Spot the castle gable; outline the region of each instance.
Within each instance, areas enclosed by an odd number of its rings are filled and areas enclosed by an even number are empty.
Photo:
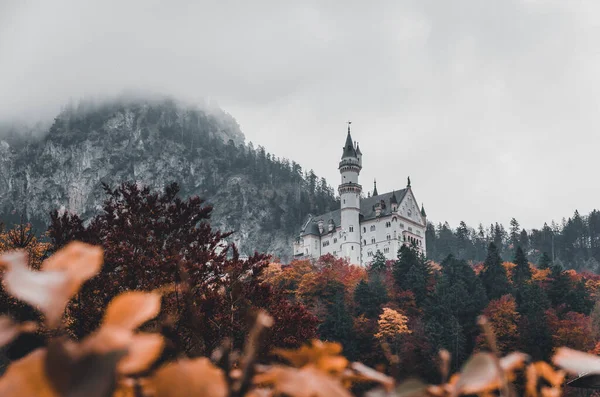
[[[401,216],[414,222],[422,225],[425,223],[420,211],[418,204],[415,199],[411,189],[400,201],[399,208]]]

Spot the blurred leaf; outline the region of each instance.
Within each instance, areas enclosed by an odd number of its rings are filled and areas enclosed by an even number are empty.
[[[489,353],[476,353],[464,365],[459,378],[455,386],[455,394],[476,394],[497,389],[501,386],[501,379],[495,361],[495,357]]]
[[[161,295],[157,292],[128,291],[116,296],[108,305],[103,321],[103,325],[108,326],[113,326],[133,330],[137,328],[147,321],[157,316],[160,311],[161,303]]]
[[[600,357],[564,347],[561,347],[556,350],[556,354],[552,358],[553,363],[571,373],[579,375],[586,374],[600,374]]]
[[[272,385],[276,394],[298,397],[349,397],[352,395],[334,378],[325,374],[315,367],[308,365],[300,369],[278,366],[272,368],[268,371],[262,374],[255,376],[254,380],[255,384],[259,384]]]
[[[197,358],[192,360],[184,359],[171,363],[159,368],[149,382],[148,388],[150,393],[156,397],[226,397],[228,393],[228,389],[223,372],[212,364],[207,358]]]

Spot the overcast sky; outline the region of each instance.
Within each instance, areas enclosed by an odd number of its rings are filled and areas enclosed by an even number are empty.
[[[461,219],[472,225],[516,218],[527,228],[540,227],[544,222],[600,207],[600,185],[598,180],[600,73],[600,1],[500,0],[281,1],[103,0],[98,1],[64,0],[0,0],[0,120],[17,116],[48,117],[70,98],[117,94],[125,89],[150,89],[194,101],[213,99],[237,119],[248,140],[279,156],[292,159],[338,186],[338,165],[349,119],[363,153],[362,185],[370,190],[375,177],[380,192],[403,188],[409,174],[417,200],[424,203],[431,221],[448,220],[454,227]]]

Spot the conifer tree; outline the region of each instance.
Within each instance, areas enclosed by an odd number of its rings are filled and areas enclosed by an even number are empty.
[[[398,287],[404,288],[404,281],[407,274],[412,266],[420,263],[418,252],[415,248],[408,245],[403,244],[398,251],[398,259],[394,264],[392,269],[395,282]]]
[[[328,304],[327,315],[324,322],[320,324],[318,331],[320,336],[323,340],[339,342],[343,346],[345,355],[353,358],[356,353],[354,343],[355,339],[353,329],[353,319],[345,303],[343,287],[333,295],[332,302]]]
[[[515,253],[514,263],[516,264],[513,275],[513,283],[516,288],[520,288],[520,286],[531,279],[531,270],[529,266],[529,263],[521,247],[518,246]]]
[[[502,265],[502,261],[498,249],[494,243],[490,243],[488,247],[488,252],[481,275],[481,280],[486,290],[488,299],[491,300],[498,299],[502,296],[510,292],[510,286],[506,272],[506,270]]]
[[[354,291],[354,301],[356,305],[356,310],[358,315],[364,314],[368,318],[374,318],[378,316],[381,310],[381,305],[388,301],[387,291],[383,283],[381,275],[372,273],[369,277],[369,281],[361,280]]]
[[[557,306],[564,302],[565,297],[568,295],[571,288],[571,282],[569,277],[564,271],[561,265],[557,263],[552,265],[551,270],[550,276],[551,280],[550,284],[548,288],[548,297],[553,306]]]
[[[386,269],[386,259],[383,253],[379,250],[377,250],[374,256],[374,258],[369,269],[369,272],[377,272],[375,273],[384,272]]]
[[[539,260],[538,267],[540,269],[549,269],[552,262],[552,261],[547,252],[543,252]]]
[[[552,337],[548,325],[546,315],[546,311],[549,307],[549,301],[543,289],[536,283],[531,283],[523,286],[522,293],[522,298],[518,308],[520,315],[520,321],[519,325],[521,349],[525,352],[531,355],[533,360],[549,360],[553,348],[552,341]]]

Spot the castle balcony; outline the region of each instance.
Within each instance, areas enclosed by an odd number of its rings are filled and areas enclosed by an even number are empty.
[[[338,190],[339,194],[351,192],[359,193],[362,192],[362,185],[355,183],[350,182],[339,185]]]
[[[344,158],[346,159],[342,159],[339,163],[339,169],[341,170],[344,168],[349,168],[356,169],[360,170],[362,167],[359,160],[354,158]]]

